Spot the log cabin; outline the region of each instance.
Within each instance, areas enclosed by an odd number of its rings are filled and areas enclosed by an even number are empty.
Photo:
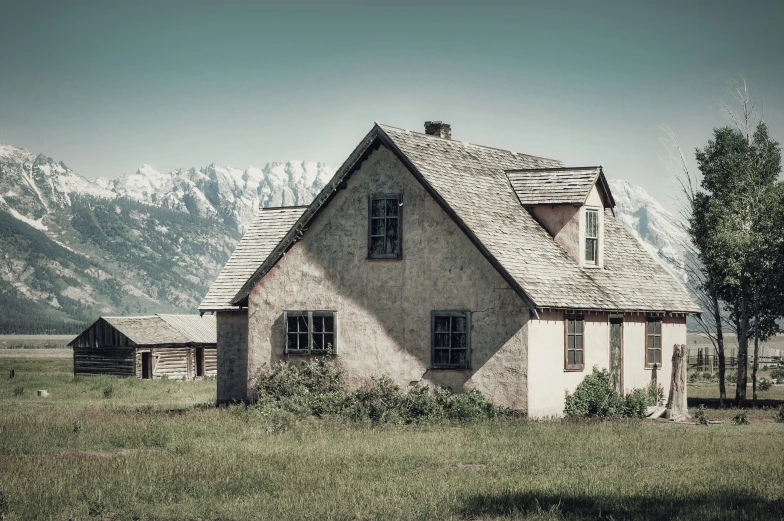
[[[217,376],[216,337],[216,321],[214,316],[156,314],[151,316],[113,317],[101,317],[67,345],[73,347],[74,375],[94,375],[99,374],[132,377],[143,379],[167,378],[191,380],[207,376]]]

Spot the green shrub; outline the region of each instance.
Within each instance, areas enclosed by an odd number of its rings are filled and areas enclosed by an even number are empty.
[[[18,386],[14,388],[14,396],[20,396],[24,395],[25,390],[23,386]]]
[[[564,414],[569,417],[600,418],[618,418],[623,417],[644,418],[647,407],[659,404],[664,390],[659,388],[653,383],[646,388],[632,389],[625,397],[621,397],[618,392],[614,389],[609,372],[605,369],[594,367],[592,373],[586,376],[578,386],[573,394],[566,393]]]
[[[695,383],[698,381],[699,377],[699,373],[693,372],[694,373],[690,373],[688,377],[688,382],[691,383]]]
[[[387,376],[374,377],[369,384],[349,393],[345,392],[342,374],[330,360],[318,359],[311,361],[303,361],[299,368],[285,362],[279,362],[269,371],[261,375],[257,386],[258,400],[257,408],[261,411],[269,433],[284,432],[296,416],[315,416],[338,415],[353,421],[368,421],[374,423],[419,423],[442,419],[457,421],[466,421],[511,415],[511,410],[491,404],[479,391],[473,390],[463,394],[454,394],[446,389],[441,389],[433,394],[428,387],[416,385],[405,392]]]
[[[757,386],[760,391],[766,391],[770,390],[772,386],[772,382],[765,378],[761,378]]]
[[[728,383],[737,383],[737,373],[733,372],[728,372],[730,373],[725,374],[725,381]]]
[[[709,425],[705,412],[705,407],[701,404],[698,408],[695,414],[696,424],[699,425]]]
[[[110,385],[104,388],[103,390],[103,394],[104,398],[111,398],[113,394],[113,385],[110,384]]]
[[[779,423],[784,423],[784,405],[781,405],[775,417],[774,418],[775,421]]]
[[[774,368],[770,373],[770,378],[779,384],[784,383],[784,368]]]
[[[704,380],[709,381],[713,379],[713,375],[709,372],[704,372],[701,374],[701,378]]]
[[[732,423],[734,425],[749,425],[750,423],[747,417],[747,412],[748,411],[744,410],[739,413],[733,418]]]

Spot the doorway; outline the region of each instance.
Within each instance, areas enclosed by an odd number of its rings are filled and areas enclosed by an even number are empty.
[[[195,351],[196,373],[196,377],[204,377],[204,348],[197,348]]]
[[[623,317],[610,317],[610,371],[611,381],[615,390],[622,395],[623,391]]]
[[[142,352],[141,355],[142,379],[150,379],[152,374],[152,361],[151,352]]]

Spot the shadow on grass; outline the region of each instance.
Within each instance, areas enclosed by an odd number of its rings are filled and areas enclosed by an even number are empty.
[[[578,494],[558,495],[544,493],[524,492],[474,496],[467,501],[462,513],[466,519],[479,519],[509,516],[538,517],[573,520],[633,520],[652,521],[676,519],[683,520],[733,520],[784,519],[784,498],[770,500],[732,491],[725,491],[677,498],[666,496],[590,496]]]

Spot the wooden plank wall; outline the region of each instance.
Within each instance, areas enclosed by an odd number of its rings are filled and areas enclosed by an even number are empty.
[[[74,340],[74,347],[85,348],[110,348],[106,346],[128,347],[133,344],[121,333],[105,321],[101,319],[97,321],[87,330]]]
[[[205,348],[204,351],[205,376],[217,376],[217,349],[209,349]]]
[[[192,379],[195,373],[192,359],[191,348],[159,348],[145,349],[141,348],[137,350],[136,359],[136,375],[141,379],[142,372],[141,361],[143,352],[151,352],[152,362],[152,378],[161,378],[165,376],[170,379]]]
[[[90,375],[103,374],[121,376],[135,376],[134,357],[134,347],[114,346],[112,347],[91,348],[83,347],[74,347],[73,353],[74,359],[74,375]]]

